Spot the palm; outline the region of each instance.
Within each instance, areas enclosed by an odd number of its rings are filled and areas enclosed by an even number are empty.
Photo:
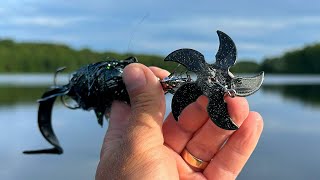
[[[160,145],[154,148],[147,150],[142,150],[144,151],[135,154],[139,154],[143,153],[146,157],[146,161],[143,163],[148,164],[149,168],[155,169],[158,171],[153,171],[154,175],[160,174],[164,175],[170,173],[170,177],[166,177],[165,179],[169,179],[175,176],[180,179],[195,179],[204,178],[203,174],[194,170],[181,158],[180,154],[164,143],[159,142],[156,138],[148,141],[158,141],[154,142]],[[112,162],[112,155],[119,151],[119,146],[123,140],[123,135],[127,129],[122,127],[128,127],[129,121],[125,120],[129,118],[131,109],[127,105],[120,103],[114,103],[110,119],[111,122],[118,122],[116,125],[117,127],[107,128],[109,129],[104,141],[105,141],[104,145],[102,149],[102,157],[105,153],[107,156],[105,158]],[[157,154],[157,157],[154,155]],[[113,124],[109,124],[112,126]],[[165,135],[162,136],[165,137]]]

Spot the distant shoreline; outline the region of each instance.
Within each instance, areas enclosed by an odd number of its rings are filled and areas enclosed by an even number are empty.
[[[22,86],[24,87],[47,86],[49,87],[53,85],[53,73],[0,73],[0,86]],[[320,75],[313,75],[289,74],[291,75],[285,74],[280,75],[278,74],[266,74],[264,79],[263,85],[285,85],[298,84],[309,85],[320,84]],[[70,74],[64,73],[59,75],[57,79],[59,84],[66,84],[69,82]],[[251,76],[251,74],[237,74],[235,75],[247,76]]]
[[[164,56],[146,54],[124,53],[110,52],[112,51],[100,52],[94,51],[90,49],[85,49],[77,50],[63,44],[43,43],[26,42],[20,43],[15,42],[9,39],[0,39],[0,72],[5,73],[21,73],[36,72],[43,73],[54,72],[58,67],[67,66],[66,72],[71,72],[79,68],[84,65],[95,62],[117,59],[120,60],[133,56],[137,57],[139,63],[145,64],[147,66],[156,66],[171,71],[177,67],[177,64],[173,62],[163,62]],[[256,73],[264,70],[266,73],[287,74],[320,74],[320,44],[312,44],[304,47],[300,49],[289,51],[278,57],[268,58],[263,59],[260,64],[252,60],[247,60],[243,59],[238,61],[230,70],[234,73]]]

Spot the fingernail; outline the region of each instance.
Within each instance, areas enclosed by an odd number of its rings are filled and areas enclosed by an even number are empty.
[[[129,67],[124,70],[124,77],[123,75],[124,82],[126,86],[127,91],[133,91],[142,87],[146,85],[146,78],[143,69],[142,69],[138,67]]]

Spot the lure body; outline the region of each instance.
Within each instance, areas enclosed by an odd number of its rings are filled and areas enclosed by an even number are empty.
[[[114,100],[124,101],[129,103],[129,97],[122,79],[122,75],[124,67],[131,63],[137,62],[137,59],[133,57],[128,58],[128,59],[120,61],[115,60],[111,61],[107,61],[95,63],[81,68],[75,73],[71,79],[69,84],[67,85],[69,90],[67,95],[77,102],[79,108],[86,110],[94,110],[98,119],[98,122],[101,126],[103,123],[103,117],[105,113],[110,111],[111,105]]]
[[[57,97],[67,96],[73,99],[79,106],[69,108],[74,109],[80,108],[86,110],[94,110],[98,120],[98,122],[102,127],[104,114],[109,112],[113,101],[116,100],[123,101],[129,103],[129,97],[122,79],[122,74],[124,67],[131,63],[137,62],[137,58],[131,57],[121,61],[116,60],[99,62],[84,66],[74,73],[69,83],[61,86],[53,86],[51,89],[44,93],[40,100],[38,100],[39,104],[38,117],[38,125],[42,134],[48,142],[55,147],[51,149],[47,149],[27,151],[23,152],[26,154],[37,154],[41,153],[62,154],[63,150],[53,130],[51,120],[51,116],[53,105]]]
[[[217,31],[220,42],[219,50],[216,56],[216,62],[213,64],[208,64],[201,53],[195,50],[186,48],[177,50],[169,54],[163,61],[173,61],[185,66],[187,70],[196,74],[198,79],[194,80],[185,72],[186,77],[178,75],[174,72],[160,81],[165,93],[169,93],[174,94],[171,106],[173,116],[177,120],[185,107],[196,100],[199,96],[204,95],[209,98],[209,102],[207,111],[212,121],[219,127],[228,130],[235,130],[239,128],[232,120],[228,114],[227,105],[224,100],[224,95],[235,96],[247,96],[252,94],[258,90],[262,83],[264,76],[263,72],[253,77],[235,77],[228,69],[236,63],[236,48],[234,43],[230,37],[221,31]],[[46,140],[55,147],[41,150],[26,151],[23,153],[30,154],[48,153],[57,154],[62,154],[63,150],[53,130],[51,122],[51,115],[54,102],[57,97],[69,97],[76,102],[78,106],[72,107],[66,104],[62,98],[61,99],[68,108],[75,109],[80,108],[86,110],[95,110],[99,125],[103,125],[103,116],[110,111],[111,105],[114,100],[123,101],[130,104],[129,97],[122,79],[123,70],[128,64],[137,62],[137,58],[130,57],[120,61],[115,60],[99,62],[87,65],[81,68],[74,73],[69,83],[61,86],[53,86],[49,91],[45,92],[39,101],[38,120],[39,129]]]

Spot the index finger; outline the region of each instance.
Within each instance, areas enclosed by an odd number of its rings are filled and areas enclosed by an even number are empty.
[[[166,77],[170,74],[167,70],[154,66],[150,66],[149,69],[153,72],[155,76],[161,79],[165,78]]]

